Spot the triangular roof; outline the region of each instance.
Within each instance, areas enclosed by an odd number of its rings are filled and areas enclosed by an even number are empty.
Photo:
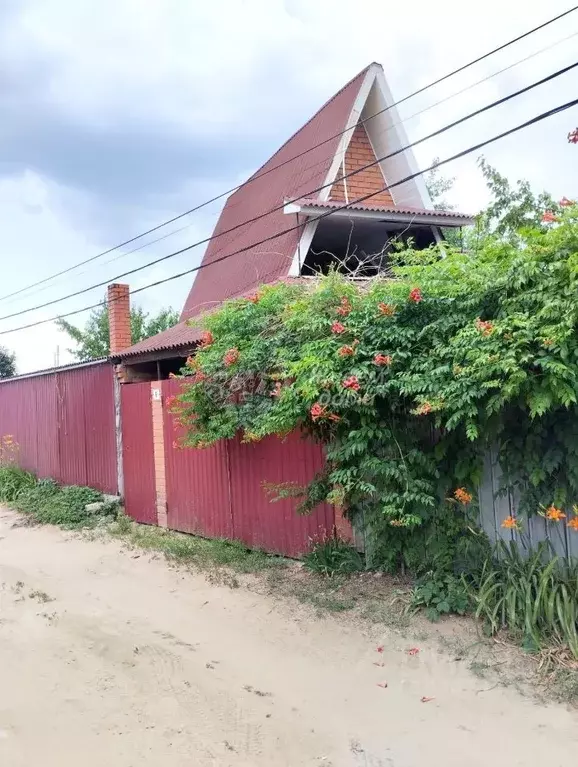
[[[355,193],[348,197],[340,176],[365,163],[364,156],[383,156],[409,144],[380,65],[372,63],[353,78],[330,99],[246,182],[228,198],[202,260],[203,269],[198,271],[177,326],[123,352],[121,356],[180,346],[197,341],[198,331],[188,327],[185,321],[211,309],[227,299],[240,296],[265,283],[299,273],[297,254],[308,250],[317,222],[307,223],[305,216],[288,216],[282,207],[285,201],[314,197],[320,201],[354,199]],[[405,151],[371,169],[363,178],[355,176],[357,188],[373,191],[407,176],[417,170],[412,150]],[[374,199],[375,203],[410,206],[424,210],[432,207],[422,177],[398,186],[392,194],[387,191]],[[274,236],[297,224],[302,226],[261,245],[250,247],[255,243]],[[280,209],[252,223],[243,223],[273,208]],[[327,188],[313,195],[312,190],[327,184]],[[236,254],[211,266],[214,261],[230,254]]]
[[[325,181],[340,141],[339,133],[345,129],[369,66],[344,86],[258,170],[248,181],[229,197],[213,234],[230,229],[274,207],[281,206],[286,198],[304,196],[307,191],[322,185]],[[198,272],[182,313],[181,319],[185,319],[209,308],[215,303],[236,296],[255,285],[272,281],[289,272],[292,256],[298,245],[300,232],[294,231]],[[203,259],[204,264],[278,233],[295,224],[281,210],[210,242]],[[298,155],[323,141],[328,142],[293,160]],[[275,171],[269,170],[288,161],[292,160]]]

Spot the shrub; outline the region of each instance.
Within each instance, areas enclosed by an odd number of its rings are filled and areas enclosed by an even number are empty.
[[[353,545],[336,536],[333,536],[314,542],[310,550],[303,558],[305,566],[311,571],[325,575],[348,574],[364,570],[364,562],[363,558]]]
[[[92,527],[105,518],[115,517],[118,511],[118,503],[105,504],[95,511],[86,511],[86,505],[103,501],[103,494],[91,488],[75,486],[60,486],[51,479],[43,479],[21,492],[15,503],[16,508],[31,515],[36,521],[42,524],[53,524],[68,528]]]
[[[0,501],[8,503],[12,503],[17,500],[20,495],[35,484],[36,481],[34,475],[24,470],[12,465],[4,465],[0,467]]]
[[[461,578],[449,573],[429,573],[421,578],[417,583],[412,595],[411,609],[425,608],[425,614],[431,621],[438,621],[442,615],[452,613],[462,615],[466,614],[471,608],[471,600],[466,586]]]
[[[485,622],[489,632],[493,634],[502,629],[506,629],[522,638],[524,646],[530,650],[537,650],[554,641],[564,646],[578,659],[578,561],[568,562],[553,556],[549,543],[544,542],[525,555],[512,541],[509,546],[502,542],[498,548],[495,557],[487,560],[478,577],[474,579],[469,589],[476,608],[475,614]]]
[[[43,503],[38,505],[32,512],[36,520],[41,523],[53,524],[68,528],[92,526],[103,516],[104,507],[96,512],[88,512],[85,505],[97,502],[101,502],[103,498],[102,494],[92,488],[73,486],[64,486],[55,493],[47,493]]]
[[[57,483],[50,479],[42,479],[22,490],[15,502],[14,505],[18,510],[28,513],[33,514],[46,503],[49,498],[58,493],[60,489]]]
[[[463,507],[474,506],[488,445],[493,443],[502,472],[500,490],[515,490],[519,498],[519,516],[530,515],[541,507],[569,508],[578,501],[578,314],[576,310],[578,229],[578,205],[557,205],[547,197],[533,198],[526,184],[509,191],[505,181],[487,172],[498,200],[480,220],[480,227],[467,241],[465,251],[447,246],[418,251],[400,246],[391,252],[391,276],[357,282],[335,272],[301,284],[266,285],[255,296],[228,301],[205,318],[204,342],[182,370],[182,386],[173,408],[183,429],[183,446],[203,448],[227,438],[252,442],[301,429],[325,447],[325,471],[305,488],[300,507],[306,511],[323,502],[338,504],[356,522],[363,519],[373,540],[370,562],[381,569],[406,569],[415,574],[448,569],[430,560],[455,557],[447,545],[465,537],[463,525],[442,527],[439,521],[449,497],[457,520]],[[424,569],[421,551],[437,547]],[[497,217],[504,219],[503,228],[487,224]],[[541,219],[546,203],[554,218]],[[470,553],[456,551],[468,567]],[[575,522],[568,521],[569,535],[576,535]]]

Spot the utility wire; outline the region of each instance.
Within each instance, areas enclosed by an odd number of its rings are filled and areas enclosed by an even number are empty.
[[[233,187],[188,210],[161,223],[135,236],[67,268],[13,292],[0,297],[0,301],[20,294],[31,288],[38,286],[96,260],[135,241],[144,237],[231,194],[240,188],[264,176],[277,170],[353,129],[347,128],[341,131],[278,164],[262,172],[257,171],[253,176],[243,183]],[[364,124],[379,115],[390,110],[482,61],[578,10],[578,4],[552,18],[480,56],[455,69],[443,76],[420,88],[381,110],[357,123]]]
[[[437,162],[392,184],[338,207],[316,216],[308,218],[308,223],[323,219],[340,211],[346,210],[351,206],[361,203],[385,191],[392,189],[432,170],[464,157],[493,143],[516,133],[552,116],[559,114],[578,104],[578,98],[545,112],[491,138],[470,147],[469,148]],[[297,225],[284,230],[238,250],[214,260],[131,291],[129,295],[135,295],[141,292],[193,273],[240,254],[257,246],[278,238],[294,230],[300,229],[302,225]],[[0,331],[0,335],[6,334],[34,327],[78,314],[102,306],[102,301],[92,305],[47,319],[41,320],[12,329]]]
[[[457,91],[427,106],[379,132],[380,136],[384,135],[398,127],[476,87],[508,71],[577,36],[578,30],[528,55]],[[103,262],[98,266],[102,267],[150,246],[156,244],[184,231],[194,225],[194,221],[189,223],[165,234],[129,250],[121,253]],[[306,167],[309,172],[326,161],[333,155],[326,155],[323,159]],[[52,288],[49,284],[45,285],[27,296],[31,297]],[[242,203],[232,203],[228,205],[228,210],[232,209]],[[407,200],[396,200],[396,205],[401,207]],[[5,297],[10,303],[19,299]],[[89,269],[81,271],[78,276],[88,273]]]
[[[99,288],[162,262],[247,226],[273,213],[283,209],[286,205],[307,197],[334,185],[334,180],[305,193],[301,193],[298,197],[285,201],[280,205],[232,227],[219,232],[176,251],[90,286],[73,292],[65,296],[0,317],[1,321],[22,315],[60,302]],[[426,141],[438,136],[459,125],[554,79],[578,67],[578,61],[533,83],[460,118],[430,134],[373,161],[342,176],[340,180],[349,178]],[[219,259],[213,259],[212,264]]]

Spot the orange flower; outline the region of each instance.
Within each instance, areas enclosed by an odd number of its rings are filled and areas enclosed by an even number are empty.
[[[548,210],[549,211],[545,211],[542,217],[542,223],[551,223],[556,222],[559,220],[558,219],[552,211]]]
[[[200,339],[199,345],[201,348],[205,348],[211,346],[214,340],[213,335],[210,331],[204,331],[201,336],[201,341]]]
[[[546,510],[545,515],[546,519],[557,522],[565,518],[566,518],[566,514],[561,510],[553,505],[552,505]]]
[[[355,353],[355,351],[354,347],[349,345],[347,345],[340,347],[338,351],[338,355],[342,357],[346,357],[351,356]]]
[[[488,321],[484,321],[479,318],[476,321],[476,327],[485,337],[491,334],[494,328],[492,322]]]
[[[382,366],[389,366],[392,362],[392,357],[389,355],[384,355],[380,353],[375,355],[373,360],[375,365]]]
[[[310,410],[311,417],[314,422],[318,420],[324,416],[326,412],[326,408],[319,403],[315,403]]]
[[[578,532],[578,516],[574,516],[567,524],[567,528],[568,527]]]
[[[196,358],[192,356],[188,356],[185,363],[186,367],[193,368],[198,364]]]
[[[502,528],[519,530],[520,526],[517,520],[513,516],[509,516],[501,524]]]
[[[340,306],[336,309],[336,313],[340,316],[344,317],[348,316],[351,311],[352,311],[352,307],[347,297],[342,297]]]
[[[198,371],[192,376],[191,381],[194,384],[200,383],[205,380],[207,379],[207,375],[203,372],[202,371]]]
[[[432,410],[432,406],[430,402],[426,402],[421,405],[414,411],[416,415],[425,415],[429,414]]]
[[[223,358],[223,362],[226,367],[229,367],[238,361],[240,356],[239,350],[236,348],[230,348],[225,354]]]
[[[454,498],[460,503],[464,505],[469,504],[472,500],[473,496],[463,488],[457,488],[454,492]]]
[[[350,389],[354,391],[358,391],[360,389],[360,385],[357,376],[353,375],[343,381],[342,384],[343,388]]]
[[[542,343],[544,347],[549,347],[553,345],[554,344],[554,340],[550,338],[545,338]]]
[[[336,321],[332,323],[331,327],[331,331],[336,334],[340,334],[344,332],[345,332],[346,328],[345,327],[342,323]]]
[[[342,420],[339,416],[335,414],[327,412],[327,408],[319,403],[315,403],[310,409],[311,419],[315,422],[320,419],[327,418],[328,420],[336,422]]]
[[[416,287],[411,290],[409,294],[409,300],[415,303],[420,303],[423,299],[423,297],[420,289]]]
[[[399,519],[394,519],[390,520],[389,525],[395,527],[403,527],[404,525],[403,521]]]
[[[378,308],[380,315],[385,316],[393,316],[395,313],[395,306],[381,302],[378,304]]]

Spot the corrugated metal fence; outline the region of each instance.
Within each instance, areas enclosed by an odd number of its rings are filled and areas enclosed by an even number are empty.
[[[157,520],[152,420],[150,399],[151,391],[149,382],[121,386],[121,395],[123,462],[125,507],[129,515],[139,522],[149,524],[156,524]]]
[[[494,451],[489,451],[485,462],[483,479],[479,491],[480,524],[492,542],[505,541],[515,541],[524,549],[533,548],[541,541],[549,541],[557,555],[567,558],[578,557],[578,533],[569,530],[563,522],[549,522],[540,515],[522,519],[522,531],[502,528],[502,523],[508,516],[516,516],[518,500],[512,492],[505,493],[500,492],[500,483],[501,471]]]
[[[334,524],[334,509],[328,505],[321,506],[312,515],[301,516],[296,513],[294,500],[270,501],[264,490],[264,483],[296,482],[305,484],[323,467],[324,457],[320,447],[293,434],[283,441],[272,437],[255,444],[244,444],[239,440],[227,440],[204,450],[182,449],[177,446],[179,431],[169,410],[165,407],[163,415],[164,443],[164,468],[155,472],[166,480],[166,500],[167,522],[170,529],[213,537],[220,537],[244,542],[247,546],[290,556],[299,556],[308,550],[311,538],[331,530]],[[151,421],[151,383],[139,383],[122,386],[123,422],[123,444],[126,511],[137,521],[156,522],[155,513],[153,428]],[[162,401],[179,392],[179,381],[166,380],[154,385],[162,389]]]
[[[0,383],[0,436],[10,434],[19,447],[18,464],[41,477],[51,477],[64,484],[88,485],[114,495],[118,490],[115,427],[113,368],[108,362],[58,369],[41,374],[7,380]]]
[[[293,434],[283,441],[273,437],[251,444],[242,443],[239,439],[225,441],[205,450],[178,449],[176,443],[179,433],[169,409],[164,410],[164,434],[168,525],[171,529],[239,540],[250,547],[291,556],[299,556],[309,549],[311,538],[332,529],[334,522],[334,511],[329,505],[320,506],[313,514],[304,516],[295,513],[295,500],[288,499],[271,503],[263,485],[290,482],[305,484],[324,466],[324,456],[320,446]],[[163,400],[179,392],[179,380],[162,381]]]

